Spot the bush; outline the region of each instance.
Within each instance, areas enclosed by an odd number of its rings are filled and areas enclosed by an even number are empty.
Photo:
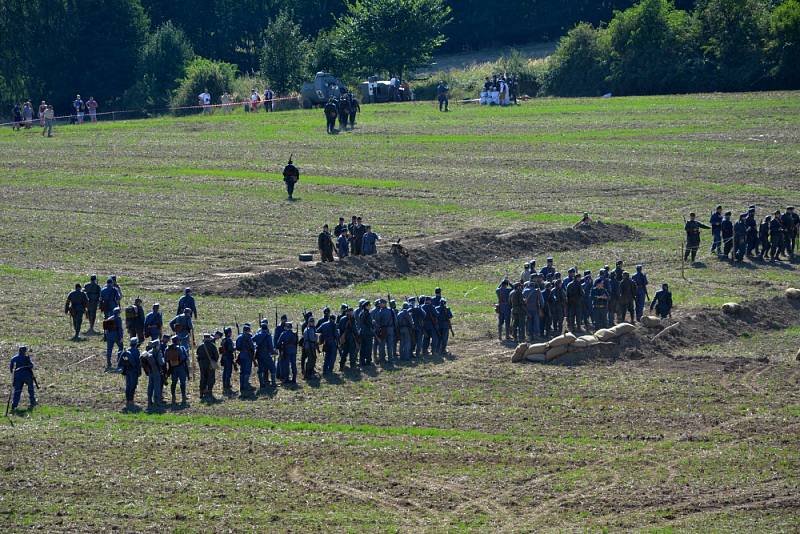
[[[273,90],[278,94],[284,94],[291,90],[298,90],[303,82],[309,75],[309,67],[311,52],[311,44],[302,36],[300,26],[295,22],[287,11],[281,11],[275,19],[271,21],[263,33],[263,45],[260,56],[260,66],[262,74],[271,81]]]
[[[786,0],[772,12],[770,22],[771,41],[769,47],[769,51],[774,67],[771,72],[775,86],[783,88],[800,88],[800,0]]]
[[[197,58],[190,62],[186,69],[186,74],[175,93],[172,102],[173,107],[194,106],[198,103],[197,96],[206,89],[210,93],[214,104],[219,103],[221,95],[225,92],[229,92],[233,89],[237,69],[235,65],[227,63],[209,60],[204,58]]]
[[[606,80],[610,73],[609,63],[611,47],[605,30],[596,29],[588,24],[579,24],[561,39],[555,53],[549,58],[546,70],[542,78],[542,93],[550,95],[569,96],[598,96],[608,92],[608,85]]]

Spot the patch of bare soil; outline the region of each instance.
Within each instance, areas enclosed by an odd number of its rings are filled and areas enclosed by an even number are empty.
[[[318,292],[376,280],[441,272],[500,260],[575,249],[615,241],[629,240],[639,237],[640,233],[625,225],[596,222],[576,229],[571,228],[545,231],[519,231],[504,233],[483,229],[475,229],[439,238],[421,240],[404,246],[409,256],[391,253],[389,246],[372,256],[352,256],[330,263],[318,263],[294,267],[276,267],[255,275],[235,276],[230,274],[194,284],[199,293],[229,296],[271,296],[279,294],[302,292],[312,286]]]

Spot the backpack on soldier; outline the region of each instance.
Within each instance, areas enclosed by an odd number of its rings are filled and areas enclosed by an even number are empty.
[[[130,305],[125,308],[125,317],[126,321],[133,321],[137,319],[138,317],[138,311],[135,305]]]
[[[171,346],[166,349],[166,358],[168,363],[171,368],[177,368],[181,363],[181,353],[180,349],[176,346]]]
[[[146,352],[141,360],[141,365],[144,372],[146,376],[150,376],[151,370],[152,356],[150,352]]]
[[[114,318],[113,317],[109,317],[109,318],[103,320],[102,325],[102,327],[104,331],[115,331],[116,329],[116,322]]]

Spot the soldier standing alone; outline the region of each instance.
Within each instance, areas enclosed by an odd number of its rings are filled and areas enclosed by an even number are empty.
[[[686,241],[686,248],[684,252],[684,261],[688,261],[687,260],[691,254],[691,262],[695,264],[696,255],[700,245],[700,229],[710,229],[710,227],[695,220],[696,214],[693,212],[689,214],[690,220],[685,223]]]
[[[293,195],[295,184],[300,180],[300,171],[293,163],[291,156],[283,171],[283,179],[286,185],[288,196],[288,200],[294,200]]]

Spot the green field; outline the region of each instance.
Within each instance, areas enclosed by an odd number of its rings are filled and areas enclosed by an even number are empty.
[[[159,119],[58,127],[50,140],[35,131],[0,130],[0,363],[6,365],[18,342],[30,344],[39,370],[41,408],[5,420],[0,426],[0,514],[8,532],[38,527],[47,531],[380,531],[395,532],[581,530],[797,531],[800,527],[800,410],[797,327],[696,347],[675,358],[646,354],[644,359],[568,367],[511,364],[509,348],[494,341],[494,288],[503,273],[517,273],[532,254],[543,260],[547,249],[476,265],[466,256],[462,269],[354,285],[325,294],[314,288],[276,298],[198,297],[200,331],[275,314],[275,306],[296,319],[302,310],[391,293],[400,297],[442,286],[456,317],[452,356],[284,388],[254,400],[229,398],[212,405],[200,404],[193,382],[189,405],[154,414],[123,414],[123,378],[103,372],[105,345],[97,338],[72,343],[68,318],[61,313],[66,292],[93,272],[118,275],[127,302],[141,295],[147,308],[158,299],[172,313],[182,286],[212,282],[220,276],[290,265],[298,253],[314,250],[319,226],[359,213],[389,242],[401,237],[411,247],[447,234],[478,228],[505,230],[566,228],[588,210],[596,220],[629,224],[644,237],[556,254],[557,265],[596,269],[619,258],[645,265],[652,285],[670,282],[682,321],[703,307],[779,295],[786,286],[800,284],[796,264],[732,266],[707,255],[711,235],[705,235],[699,266],[680,273],[683,216],[694,209],[704,221],[717,203],[737,213],[753,203],[765,210],[800,204],[800,92],[599,99],[539,99],[506,109],[453,105],[451,114],[436,113],[432,103],[366,106],[355,131],[326,136],[322,111]],[[280,171],[291,152],[303,173],[294,202],[287,202]],[[145,403],[146,377],[142,378],[136,400]],[[8,373],[2,372],[0,391],[8,391]]]

